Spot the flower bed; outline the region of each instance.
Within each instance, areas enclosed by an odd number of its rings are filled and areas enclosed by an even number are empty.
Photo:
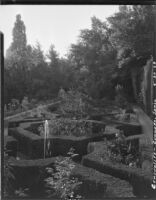
[[[13,128],[9,128],[8,134],[13,137],[17,139],[18,143],[18,150],[22,153],[33,159],[36,158],[43,158],[44,140],[44,134],[40,135],[39,132],[34,132],[39,130],[38,129],[38,128],[41,123],[42,122],[27,122],[25,119],[25,123],[21,123],[19,127]],[[93,135],[95,134],[84,135],[82,134],[78,136],[68,135],[50,135],[48,139],[49,145],[50,143],[49,148],[50,156],[66,155],[70,148],[73,147],[75,148],[76,152],[77,153],[81,156],[86,154],[87,152],[87,146],[89,142],[95,141],[99,141],[105,137],[112,137],[111,135],[97,134]],[[16,123],[19,124],[18,120]],[[105,126],[104,123],[103,126]],[[33,126],[33,131],[32,129]]]

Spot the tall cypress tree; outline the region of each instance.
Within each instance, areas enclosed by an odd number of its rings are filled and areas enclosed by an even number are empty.
[[[30,63],[29,65],[28,55],[30,54],[28,51],[27,41],[26,36],[26,29],[24,23],[21,19],[21,15],[19,14],[17,15],[16,16],[16,20],[12,32],[13,40],[8,50],[7,49],[5,64],[6,68],[8,68],[8,71],[10,78],[11,83],[9,85],[11,88],[11,92],[8,92],[10,97],[6,97],[9,98],[14,98],[21,99],[26,95],[28,95],[29,91],[28,85],[29,73],[28,71],[29,67]],[[7,85],[9,83],[6,83],[7,80],[5,80],[5,84]]]
[[[16,19],[13,30],[12,34],[13,36],[13,41],[11,46],[11,50],[18,52],[17,53],[17,54],[21,54],[19,53],[24,51],[25,50],[26,50],[27,43],[26,34],[26,29],[24,23],[21,19],[21,15],[19,13],[17,16],[16,14]]]

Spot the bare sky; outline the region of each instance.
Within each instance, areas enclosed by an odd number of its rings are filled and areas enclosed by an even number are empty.
[[[108,5],[47,5],[23,5],[25,6],[19,5],[0,5],[0,29],[4,34],[5,39],[4,40],[5,51],[9,46],[12,41],[12,30],[14,25],[15,19],[16,14],[21,14],[21,15],[26,27],[27,40],[28,44],[34,45],[38,41],[41,45],[46,54],[51,44],[54,44],[56,49],[60,55],[60,56],[64,56],[67,52],[69,48],[71,43],[76,43],[79,34],[81,29],[90,28],[91,22],[90,17],[95,16],[103,21],[108,17],[114,13],[118,11],[118,6]]]

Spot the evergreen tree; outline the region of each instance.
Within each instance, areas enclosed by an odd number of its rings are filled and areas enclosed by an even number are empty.
[[[7,70],[7,76],[9,76],[10,84],[6,83],[7,79],[7,78],[3,81],[5,81],[5,85],[9,85],[10,86],[6,88],[14,88],[9,92],[5,92],[9,94],[10,98],[16,98],[20,100],[22,100],[25,95],[28,95],[29,91],[28,83],[29,75],[29,68],[30,64],[29,55],[30,55],[28,49],[30,50],[27,45],[26,34],[26,29],[24,23],[21,19],[21,15],[16,15],[16,19],[12,33],[13,35],[13,40],[8,50],[7,51],[5,63],[5,67]],[[7,102],[11,100],[7,99]]]
[[[11,45],[11,50],[15,51],[19,54],[24,51],[26,50],[27,44],[26,33],[26,29],[24,23],[21,19],[21,15],[19,14],[17,15],[16,16],[16,22],[15,22],[12,34],[13,34],[13,41]]]
[[[105,96],[113,97],[113,91],[114,93],[111,82],[112,75],[114,72],[114,68],[116,60],[116,52],[109,40],[109,36],[110,32],[109,28],[106,22],[103,22],[95,17],[92,17],[91,22],[91,29],[87,29],[81,30],[78,43],[72,45],[69,57],[71,61],[77,70],[77,76],[79,84],[79,88],[85,89],[87,93],[93,97],[97,98],[101,98]]]
[[[55,46],[53,45],[51,45],[47,56],[50,61],[50,67],[54,68],[58,68],[59,62],[59,58],[58,54],[55,49]]]

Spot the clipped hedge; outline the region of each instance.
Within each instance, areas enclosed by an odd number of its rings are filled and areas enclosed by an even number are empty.
[[[10,156],[16,157],[18,148],[18,143],[16,139],[11,136],[5,136],[4,139],[4,145],[7,151],[7,154]]]
[[[121,122],[120,124],[116,125],[116,128],[123,131],[125,136],[128,137],[126,136],[137,135],[142,134],[142,129],[140,124],[138,123],[131,123]]]
[[[73,178],[78,178],[82,183],[79,188],[75,192],[84,196],[85,198],[90,199],[94,199],[108,197],[133,197],[132,188],[127,182],[99,172],[91,168],[86,167],[76,163],[74,163],[75,167],[72,171],[70,177]],[[14,174],[15,178],[14,185],[15,188],[24,187],[29,188],[32,190],[36,191],[40,189],[40,190],[44,190],[44,183],[43,181],[45,177],[47,177],[45,170],[46,167],[50,167],[55,168],[54,166],[56,158],[57,157],[53,158],[42,159],[32,160],[16,160],[12,158],[9,161],[13,169]]]
[[[51,156],[56,156],[60,155],[64,156],[66,155],[72,146],[75,150],[75,153],[79,154],[81,156],[87,154],[87,147],[89,142],[95,141],[99,141],[105,137],[104,135],[95,135],[97,136],[92,136],[88,137],[84,136],[80,137],[68,136],[60,136],[62,137],[56,136],[52,136],[48,139],[50,143],[50,146]],[[26,130],[21,127],[16,127],[18,128],[13,128],[9,129],[9,135],[12,136],[17,139],[19,151],[33,159],[36,159],[43,158],[44,142],[44,138],[38,135]]]
[[[44,169],[47,167],[53,167],[55,160],[55,158],[51,158],[32,160],[18,160],[11,158],[10,157],[9,162],[12,168],[13,173],[15,177],[14,183],[14,187],[18,189],[20,187],[29,188],[37,186],[44,176],[45,174]]]
[[[33,117],[25,118],[25,120],[22,116],[21,119],[17,119],[9,120],[8,124],[8,128],[14,128],[20,126],[20,124],[25,123],[41,122],[42,121],[46,119],[41,118],[37,118]]]
[[[77,178],[82,181],[82,185],[80,185],[79,192],[80,190],[83,195],[84,193],[85,198],[90,199],[102,198],[109,197],[134,197],[131,185],[125,181],[111,176],[100,172],[91,168],[86,167],[79,164],[76,164],[76,165],[73,171],[72,172],[72,176]]]
[[[43,142],[43,138],[37,135],[32,133],[32,132],[27,131],[20,127],[15,128],[9,129],[8,135],[15,137],[18,142],[18,151],[30,157],[31,158],[42,158],[43,156],[43,148],[44,150]]]
[[[139,168],[131,167],[124,165],[120,163],[113,162],[107,157],[102,157],[103,154],[105,150],[105,147],[104,147],[102,142],[96,142],[98,143],[94,143],[94,151],[91,153],[87,155],[83,156],[82,160],[82,164],[85,166],[93,168],[99,171],[113,176],[127,181],[133,186],[134,195],[143,197],[145,196],[150,197],[156,196],[156,191],[152,190],[151,186],[152,176],[152,172],[143,170]]]
[[[43,149],[44,151],[44,140],[43,136],[38,135],[37,127],[43,123],[44,122],[38,121],[39,122],[33,120],[31,121],[25,119],[21,122],[17,121],[17,122],[19,126],[14,128],[9,128],[8,133],[11,137],[12,136],[17,139],[18,143],[19,151],[31,158],[36,159],[43,158],[44,154]],[[50,148],[51,156],[57,156],[61,155],[64,156],[66,155],[72,146],[75,150],[75,153],[79,154],[80,158],[83,155],[87,154],[87,147],[89,142],[98,141],[103,140],[103,138],[111,139],[115,137],[115,133],[110,134],[106,132],[105,134],[97,134],[90,136],[83,136],[79,137],[71,136],[50,136],[48,140],[50,144]],[[100,123],[100,124],[103,128],[105,125]]]

